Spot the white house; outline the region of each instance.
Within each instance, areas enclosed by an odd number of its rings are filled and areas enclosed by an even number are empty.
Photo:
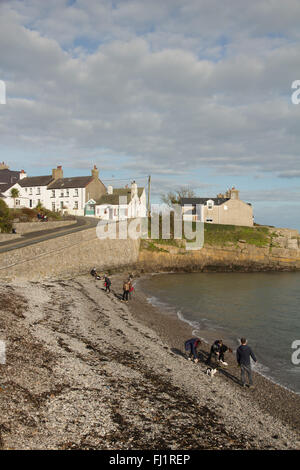
[[[101,198],[96,201],[95,208],[95,216],[103,220],[124,220],[129,218],[146,217],[147,213],[146,202],[146,195],[144,187],[138,187],[135,181],[131,184],[131,188],[126,187],[124,188],[113,188],[112,186],[108,186],[107,193],[101,196]]]
[[[0,198],[4,200],[9,208],[20,207],[27,207],[27,203],[26,198],[22,197],[22,188],[20,184],[21,180],[27,177],[27,175],[24,170],[18,172],[14,171],[10,171],[9,168],[3,164],[0,165]],[[16,198],[12,198],[11,193],[12,189],[17,189],[19,196]],[[1,168],[2,165],[5,168]]]
[[[21,207],[35,208],[39,203],[49,210],[61,212],[76,215],[85,215],[85,206],[87,201],[91,198],[98,198],[106,192],[106,188],[99,178],[99,172],[95,165],[90,176],[64,178],[63,174],[63,170],[61,166],[57,166],[57,168],[52,170],[52,175],[39,176],[33,177],[24,177],[18,183],[18,189],[21,197],[16,200],[16,206]],[[9,207],[14,207],[14,201],[4,200],[9,202]]]

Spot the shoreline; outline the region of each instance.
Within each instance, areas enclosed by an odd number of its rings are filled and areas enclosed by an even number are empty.
[[[295,418],[300,405],[293,397],[265,380],[259,383],[256,390],[241,389],[237,382],[233,370],[220,370],[213,379],[205,374],[206,367],[201,361],[197,364],[187,361],[182,352],[184,339],[191,335],[190,327],[178,319],[163,314],[146,303],[142,292],[137,292],[130,303],[120,302],[124,273],[112,277],[112,292],[106,294],[102,281],[98,281],[87,275],[52,281],[0,283],[0,339],[7,342],[6,364],[1,365],[0,404],[3,411],[0,420],[0,449],[47,450],[87,449],[102,450],[160,450],[281,449],[300,449],[299,421]],[[257,399],[257,390],[262,394],[268,406],[263,406],[262,398]],[[292,422],[289,410],[293,407],[295,415]],[[288,411],[281,410],[283,402]],[[202,355],[207,353],[203,344]]]
[[[153,329],[164,340],[173,348],[184,353],[184,341],[189,338],[195,336],[195,327],[190,324],[188,320],[184,320],[179,318],[177,313],[171,313],[158,306],[154,305],[147,300],[147,295],[143,290],[141,285],[143,278],[152,276],[151,274],[147,274],[136,279],[136,287],[138,287],[138,292],[134,294],[134,300],[129,303],[129,307],[134,316],[144,324]],[[295,410],[300,410],[300,394],[277,382],[271,378],[258,371],[253,370],[254,390],[247,390],[250,399],[256,401],[263,410],[270,412],[275,417],[281,419],[294,429],[300,430],[300,413]],[[228,382],[226,375],[226,370],[239,381],[240,377],[240,371],[236,365],[235,355],[226,353],[226,362],[228,362],[228,367],[221,369],[222,377]],[[206,357],[209,352],[210,346],[210,342],[204,338],[199,349],[202,356]],[[140,308],[141,304],[146,315],[140,313]],[[235,386],[242,388],[236,382]]]

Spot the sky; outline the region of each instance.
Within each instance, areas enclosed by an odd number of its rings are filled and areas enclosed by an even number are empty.
[[[253,204],[255,222],[300,229],[300,106],[292,103],[292,83],[300,78],[300,2],[296,0],[178,0],[24,0],[0,0],[0,79],[6,83],[6,104],[0,104],[0,160],[8,163],[11,169],[25,169],[29,175],[47,174],[57,165],[62,165],[66,176],[89,174],[93,164],[97,165],[104,183],[120,187],[134,179],[143,186],[150,174],[152,183],[152,202],[159,202],[160,195],[181,186],[192,188],[198,196],[213,197],[232,186],[238,187],[242,199]]]

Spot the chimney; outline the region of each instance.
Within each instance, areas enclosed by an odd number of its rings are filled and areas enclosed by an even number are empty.
[[[19,175],[19,179],[22,180],[22,179],[27,177],[27,176],[26,172],[22,169]]]
[[[98,170],[96,165],[94,165],[94,169],[93,167],[91,174],[92,172],[92,177],[95,179],[99,179],[99,170]]]
[[[0,165],[0,170],[9,169],[9,166],[4,163],[6,162],[1,162]]]
[[[131,185],[131,198],[133,198],[133,197],[137,196],[138,190],[137,185],[135,181],[133,181]]]
[[[230,189],[230,198],[233,199],[239,199],[239,189],[238,191],[235,187],[232,187],[231,191]]]
[[[62,166],[57,166],[57,168],[52,170],[52,178],[55,180],[62,178],[63,178],[63,173]]]
[[[113,193],[113,186],[112,185],[108,185],[107,189],[107,193],[110,195],[114,194]]]

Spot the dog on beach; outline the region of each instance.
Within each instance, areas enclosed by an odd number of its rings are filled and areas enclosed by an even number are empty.
[[[211,377],[213,378],[217,371],[217,368],[214,368],[208,367],[206,371],[206,374]]]

